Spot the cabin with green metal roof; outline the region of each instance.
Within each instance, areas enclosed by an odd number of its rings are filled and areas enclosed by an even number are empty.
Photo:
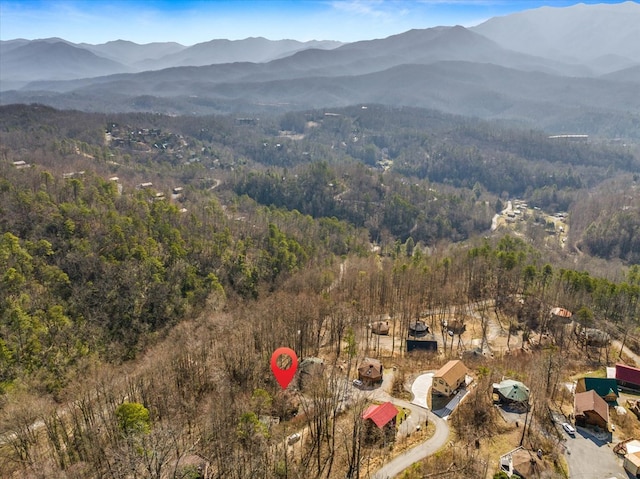
[[[580,393],[592,390],[608,403],[610,405],[617,405],[617,400],[619,396],[617,381],[613,378],[602,378],[584,377],[577,380],[575,392]]]

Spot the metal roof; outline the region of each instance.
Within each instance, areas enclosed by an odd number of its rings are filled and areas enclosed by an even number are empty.
[[[397,416],[398,412],[397,408],[390,402],[379,405],[370,405],[363,413],[361,418],[365,420],[370,419],[375,423],[377,427],[381,429],[393,419]]]

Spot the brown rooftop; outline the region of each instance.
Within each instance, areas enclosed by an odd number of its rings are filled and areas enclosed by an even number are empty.
[[[382,377],[382,370],[383,370],[381,362],[375,359],[366,358],[361,364],[358,370],[359,375],[360,379],[365,378],[372,380],[380,380]]]
[[[590,390],[585,392],[575,394],[574,403],[574,414],[577,416],[584,415],[585,412],[592,411],[596,412],[600,417],[608,423],[609,421],[609,405],[597,394],[595,390]]]
[[[447,363],[435,373],[434,378],[442,378],[449,385],[455,385],[459,379],[467,374],[468,369],[461,360],[452,360]]]

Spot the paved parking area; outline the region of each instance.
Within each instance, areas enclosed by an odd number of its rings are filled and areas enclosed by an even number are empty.
[[[565,443],[568,451],[565,455],[569,468],[569,477],[572,479],[591,479],[628,478],[627,474],[622,466],[622,462],[613,451],[612,445],[606,442],[600,441],[582,428],[578,427],[574,438],[570,437],[567,433],[563,431],[567,439]]]

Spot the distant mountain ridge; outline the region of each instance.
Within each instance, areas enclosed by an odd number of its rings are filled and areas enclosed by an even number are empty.
[[[640,4],[631,1],[618,4],[599,4],[593,5],[579,4],[569,7],[557,7],[547,6],[500,17],[495,17],[470,29],[505,47],[524,53],[566,63],[585,65],[592,69],[594,74],[603,74],[640,63]],[[608,65],[607,58],[611,59],[612,54],[617,57],[617,62],[612,66]]]
[[[270,41],[264,38],[250,38],[232,41],[223,39],[206,42],[187,47],[175,42],[159,42],[140,45],[131,41],[118,40],[96,45],[84,43],[76,44],[57,38],[33,40],[20,39],[0,41],[0,90],[12,89],[33,81],[66,80],[95,77],[126,72],[138,72],[184,66],[200,66],[231,62],[265,62],[295,53],[307,49],[329,49],[338,47],[342,43],[333,41],[315,41],[301,42],[293,40]]]
[[[188,48],[178,43],[172,42],[167,42],[143,44],[138,44],[130,41],[120,40],[116,40],[102,44],[94,45],[83,43],[76,45],[82,48],[86,49],[106,58],[114,60],[129,66],[133,66],[140,62],[151,59],[157,59],[180,52]]]
[[[64,41],[43,41],[31,41],[14,47],[2,52],[0,59],[0,79],[11,81],[21,81],[38,78],[46,71],[47,77],[54,80],[65,80],[88,76],[99,76],[106,75],[116,72],[130,71],[126,66],[120,63],[97,55],[88,50],[76,47]]]
[[[188,47],[166,43],[141,46],[120,41],[84,49],[70,43],[64,47],[69,56],[76,48],[93,61],[112,62],[112,75],[61,80],[36,77],[12,91],[0,91],[1,104],[38,102],[61,108],[104,111],[150,111],[175,114],[197,114],[317,108],[369,103],[427,107],[458,114],[513,120],[559,132],[605,133],[612,136],[640,135],[636,126],[640,121],[640,41],[626,44],[640,34],[640,5],[628,2],[616,5],[579,5],[563,8],[546,7],[493,19],[471,29],[460,26],[410,30],[390,37],[338,45],[328,42],[271,41],[256,37],[238,41],[216,40]],[[3,62],[32,44],[17,40],[0,43]],[[166,64],[206,62],[206,65],[161,67]],[[548,38],[543,40],[545,24],[549,29]],[[142,65],[148,70],[136,73]]]

